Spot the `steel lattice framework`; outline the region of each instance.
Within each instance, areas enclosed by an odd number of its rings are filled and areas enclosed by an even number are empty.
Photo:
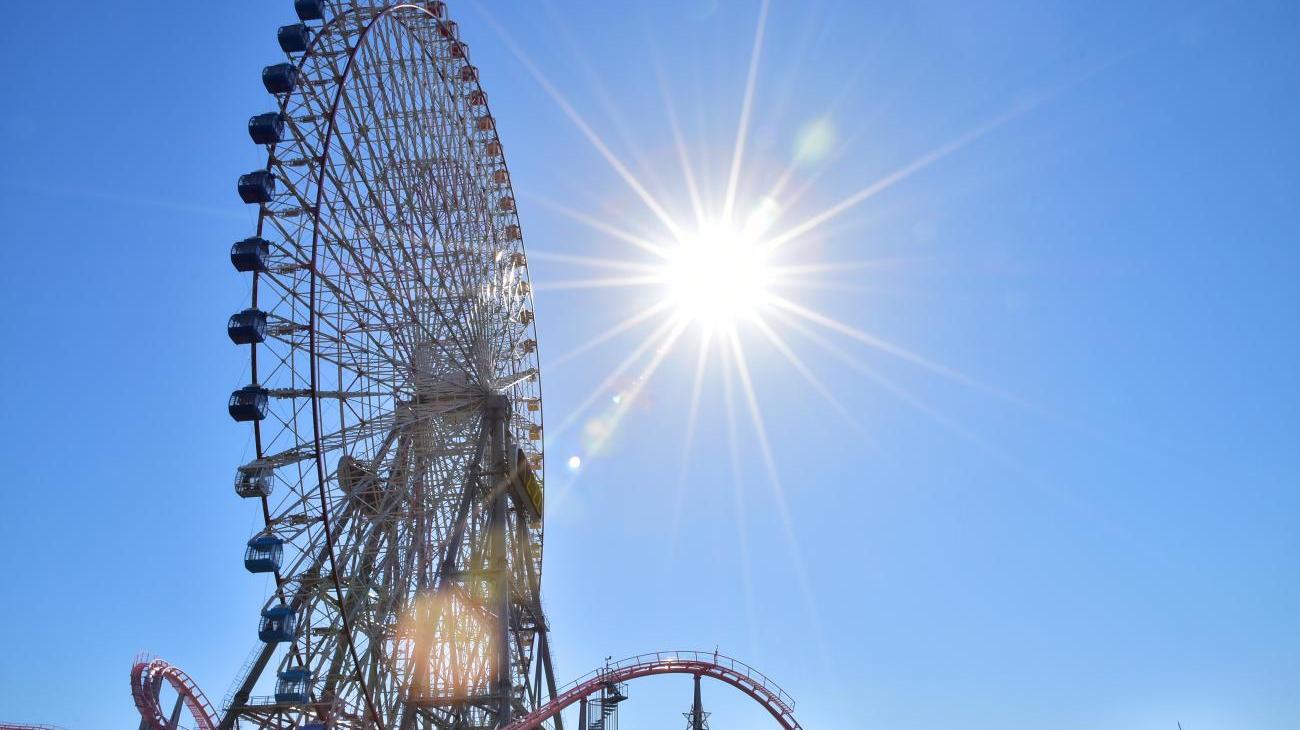
[[[249,343],[252,385],[232,397],[231,415],[253,422],[256,459],[240,467],[237,490],[260,499],[265,528],[253,539],[274,547],[275,588],[263,611],[264,646],[251,661],[221,716],[220,728],[289,728],[319,721],[335,728],[493,728],[535,708],[554,683],[539,592],[543,539],[540,381],[528,274],[508,171],[477,70],[442,2],[402,3],[353,0],[298,4],[300,16],[320,23],[295,26],[306,47],[262,76],[279,103],[260,191],[251,194],[260,209],[255,242],[270,242],[253,269]],[[274,697],[252,694],[275,681]],[[253,411],[236,416],[236,403]]]

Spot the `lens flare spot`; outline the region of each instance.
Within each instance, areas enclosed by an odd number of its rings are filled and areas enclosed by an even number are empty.
[[[580,456],[576,455],[571,455],[567,461],[567,467],[572,471],[578,471],[582,465],[582,460]]]
[[[743,231],[745,236],[755,238],[766,232],[776,223],[781,211],[779,204],[774,198],[768,196],[763,198],[746,219]]]
[[[589,455],[600,455],[613,435],[616,424],[613,419],[604,415],[589,419],[583,426],[582,440],[584,448]]]
[[[426,697],[461,696],[489,691],[492,645],[497,641],[490,615],[479,600],[460,589],[444,589],[419,593],[398,622],[398,637],[408,654],[413,655],[417,647],[428,641],[428,671],[415,673],[424,679],[410,690],[417,696]]]
[[[833,123],[829,118],[824,117],[808,121],[797,133],[795,141],[794,154],[795,161],[800,164],[811,164],[823,160],[830,152],[834,145],[836,137],[836,131]]]

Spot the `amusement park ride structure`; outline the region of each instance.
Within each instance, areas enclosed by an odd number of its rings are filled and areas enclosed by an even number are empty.
[[[689,730],[706,729],[698,682],[705,676],[732,685],[762,705],[784,730],[797,730],[791,697],[753,668],[715,652],[660,652],[609,663],[564,688],[556,684],[548,626],[540,598],[544,511],[541,387],[530,283],[508,168],[476,67],[442,1],[391,3],[384,0],[295,0],[299,22],[279,28],[278,41],[288,60],[265,67],[261,80],[277,104],[249,120],[249,137],[268,151],[266,166],[238,178],[238,194],[259,211],[255,235],[233,244],[230,262],[251,279],[251,303],[228,319],[228,337],[249,353],[251,383],[230,395],[229,414],[252,428],[257,457],[237,468],[234,491],[260,513],[263,525],[245,544],[245,567],[273,578],[274,588],[261,610],[257,648],[221,707],[212,705],[186,673],[158,658],[138,657],[131,670],[131,691],[144,730],[325,729],[562,729],[562,710],[577,703],[579,730],[615,730],[626,682],[648,676],[685,673],[696,678]]]

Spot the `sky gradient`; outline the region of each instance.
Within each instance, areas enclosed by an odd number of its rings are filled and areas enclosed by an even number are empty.
[[[544,593],[562,683],[614,658],[657,649],[719,647],[780,681],[806,728],[1061,730],[1267,730],[1300,727],[1300,384],[1296,376],[1300,264],[1300,8],[1293,3],[772,1],[756,75],[734,206],[743,217],[789,169],[777,231],[858,197],[862,200],[781,248],[782,264],[838,267],[787,296],[837,326],[773,314],[766,319],[826,391],[820,393],[760,331],[742,324],[738,335],[763,425],[755,426],[734,363],[711,351],[688,454],[684,448],[700,332],[690,327],[644,383],[645,357],[594,397],[591,390],[650,336],[652,320],[572,356],[601,333],[663,299],[657,287],[570,287],[609,274],[565,257],[649,261],[647,254],[578,219],[583,215],[667,244],[672,237],[592,143],[591,134],[679,221],[693,218],[661,79],[707,209],[723,207],[761,4],[732,0],[649,3],[450,1],[499,123],[516,190],[536,295],[548,429],[548,509]],[[228,244],[251,233],[256,213],[235,197],[235,176],[265,163],[244,130],[248,116],[272,108],[257,74],[280,57],[273,31],[293,19],[292,2],[103,4],[76,1],[15,4],[0,34],[0,129],[6,265],[0,272],[0,361],[9,383],[0,443],[7,467],[6,507],[0,514],[0,570],[8,583],[0,610],[0,720],[57,724],[73,730],[137,725],[126,676],[134,653],[148,649],[186,669],[216,703],[251,649],[266,581],[243,571],[241,549],[261,518],[230,489],[251,432],[225,415],[224,398],[248,379],[245,354],[225,338],[224,318],[247,304],[248,281],[229,267]],[[680,676],[632,684],[622,730],[681,726],[691,683]],[[736,692],[712,683],[704,688],[713,730],[772,725]],[[925,360],[904,358],[847,333],[869,333]]]

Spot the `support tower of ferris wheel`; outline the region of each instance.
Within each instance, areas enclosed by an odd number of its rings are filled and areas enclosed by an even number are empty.
[[[504,153],[474,65],[443,2],[392,3],[381,0],[297,0],[298,23],[279,28],[278,40],[289,60],[266,67],[261,80],[278,103],[249,121],[249,135],[268,150],[267,166],[239,178],[239,194],[259,211],[256,235],[234,245],[230,259],[252,278],[252,302],[228,321],[230,339],[248,348],[252,382],[230,396],[229,414],[254,430],[256,457],[238,468],[235,491],[260,509],[264,525],[246,544],[245,566],[274,577],[274,588],[261,612],[258,649],[215,721],[220,728],[489,728],[507,724],[554,694],[555,684],[540,597],[543,520],[540,373],[527,268]]]

